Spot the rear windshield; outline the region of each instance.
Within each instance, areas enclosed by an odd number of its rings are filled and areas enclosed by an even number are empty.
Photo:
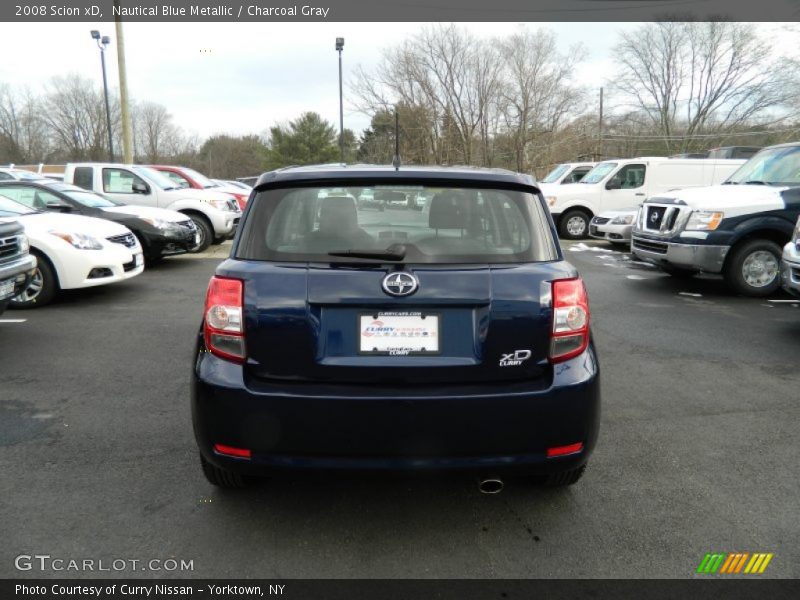
[[[327,188],[315,187],[269,190],[258,192],[244,224],[236,256],[241,259],[289,262],[319,262],[478,263],[511,263],[548,261],[557,259],[557,252],[543,208],[537,196],[529,193],[509,190],[380,185],[367,187]]]

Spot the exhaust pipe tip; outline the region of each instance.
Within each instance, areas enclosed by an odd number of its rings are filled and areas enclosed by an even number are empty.
[[[498,478],[487,478],[480,480],[478,486],[481,493],[491,495],[500,493],[504,489],[504,484],[502,480]]]

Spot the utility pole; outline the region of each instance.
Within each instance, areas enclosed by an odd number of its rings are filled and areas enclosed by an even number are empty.
[[[121,123],[122,135],[122,152],[123,162],[127,164],[133,164],[133,158],[132,127],[129,105],[123,32],[123,26],[118,13],[115,19],[119,81],[120,93]],[[114,5],[119,9],[119,0],[114,0]]]
[[[598,143],[597,156],[598,160],[602,160],[603,152],[603,97],[604,91],[602,86],[600,89],[599,115],[598,132]]]

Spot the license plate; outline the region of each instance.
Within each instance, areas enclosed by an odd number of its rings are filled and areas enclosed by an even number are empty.
[[[4,300],[14,295],[15,284],[15,280],[8,280],[6,281],[0,282],[0,300]]]
[[[359,316],[359,353],[364,354],[398,356],[434,354],[439,353],[439,315],[414,312],[382,312],[375,314],[363,314]]]
[[[137,268],[143,264],[143,255],[139,253],[138,253],[134,255],[135,267]]]

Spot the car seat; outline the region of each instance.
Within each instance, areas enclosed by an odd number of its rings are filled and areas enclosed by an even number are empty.
[[[372,248],[374,244],[374,238],[365,231],[359,227],[355,200],[349,196],[332,196],[321,200],[318,229],[309,233],[306,239],[311,247],[309,250],[313,252],[317,248],[323,251]]]

